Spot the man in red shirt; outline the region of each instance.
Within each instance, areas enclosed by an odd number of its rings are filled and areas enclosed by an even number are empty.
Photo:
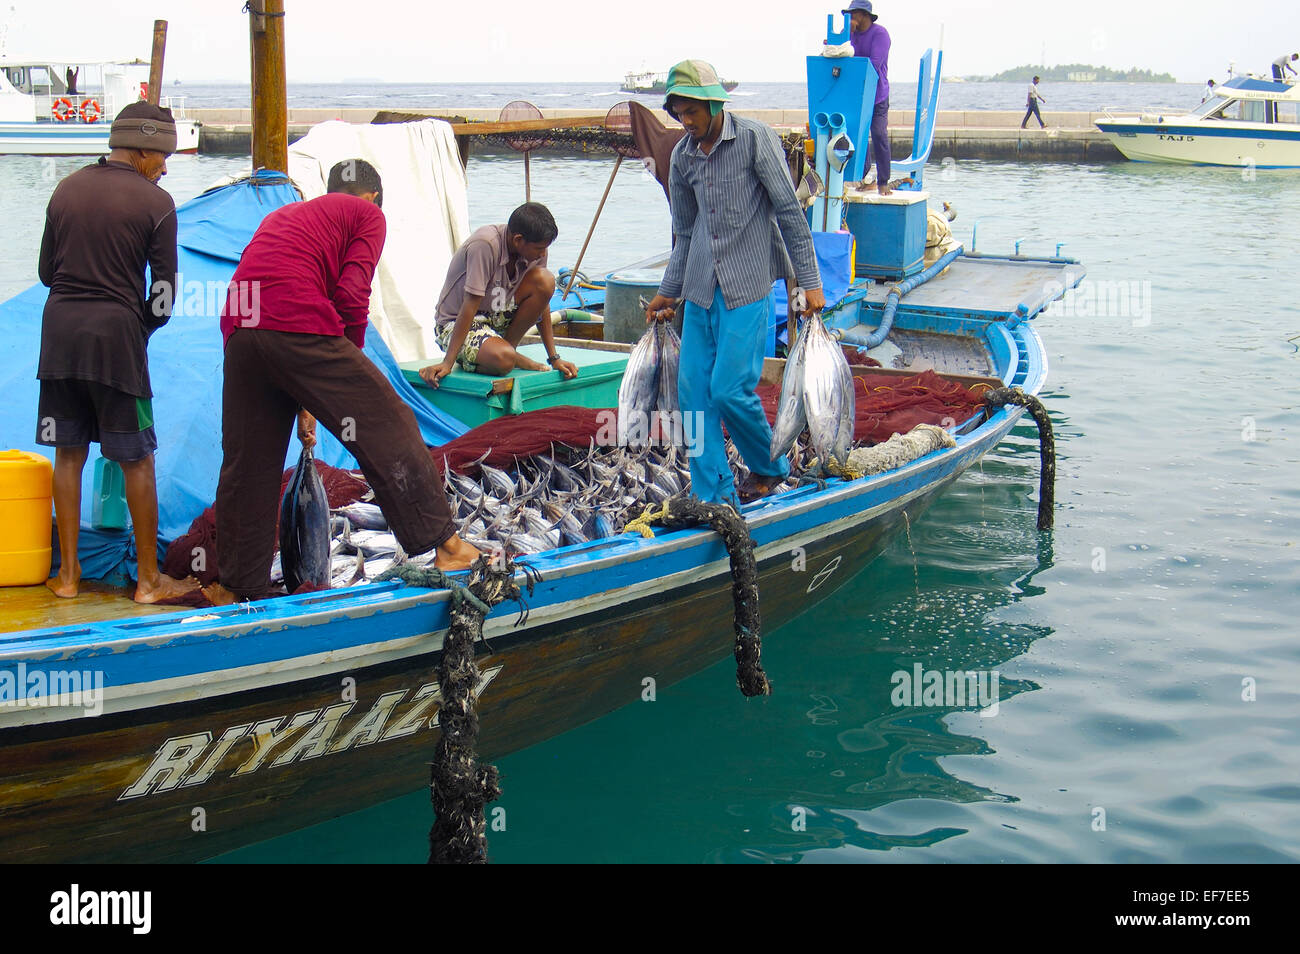
[[[412,414],[376,366],[361,352],[368,318],[371,282],[386,236],[380,176],[371,164],[355,158],[332,167],[325,197],[285,206],[267,215],[246,248],[231,281],[220,324],[225,342],[223,405],[223,462],[216,500],[219,582],[204,590],[215,605],[269,596],[269,572],[274,553],[281,475],[293,419],[298,416],[298,435],[307,447],[315,443],[315,423],[318,419],[358,460],[397,539],[409,554],[438,550],[434,565],[443,570],[466,569],[480,554],[456,535],[441,479]]]

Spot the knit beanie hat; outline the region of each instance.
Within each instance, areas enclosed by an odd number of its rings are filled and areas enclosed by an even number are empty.
[[[170,110],[145,102],[137,102],[124,107],[112,122],[108,147],[161,151],[169,155],[175,152],[177,145],[176,125]]]

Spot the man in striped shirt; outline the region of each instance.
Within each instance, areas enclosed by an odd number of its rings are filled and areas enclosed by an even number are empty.
[[[792,270],[803,297],[797,308],[809,317],[825,306],[810,230],[794,191],[777,136],[766,124],[733,116],[721,107],[728,97],[713,67],[701,60],[686,60],[670,70],[664,107],[688,132],[673,150],[670,174],[670,200],[675,247],[657,294],[647,309],[647,321],[671,318],[675,299],[685,298],[678,386],[680,411],[702,425],[693,429],[697,439],[688,450],[693,494],[703,501],[751,500],[768,493],[788,475],[787,459],[770,460],[771,429],[755,391],[762,368],[765,341],[773,315],[772,282]],[[722,421],[752,474],[738,489],[727,459],[721,427]]]

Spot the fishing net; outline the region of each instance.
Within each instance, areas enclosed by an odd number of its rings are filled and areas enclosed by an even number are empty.
[[[502,108],[498,118],[501,123],[544,119],[543,114],[538,107],[528,101],[513,101]],[[505,143],[517,152],[528,152],[548,146],[552,143],[545,132],[522,132],[507,134],[504,138]]]
[[[444,464],[452,471],[473,477],[479,473],[479,458],[492,467],[505,468],[515,465],[516,459],[550,453],[553,444],[585,449],[601,435],[602,427],[608,427],[611,434],[617,433],[613,424],[617,413],[611,409],[597,409],[574,406],[558,406],[492,419],[442,446],[430,449],[436,463],[441,470]]]
[[[958,382],[948,380],[930,370],[906,377],[875,374],[854,375],[855,418],[854,443],[880,444],[896,433],[905,434],[921,423],[948,427],[967,421],[984,407],[987,388],[976,386],[968,387]],[[779,385],[763,385],[756,390],[770,421],[775,422],[780,395]]]

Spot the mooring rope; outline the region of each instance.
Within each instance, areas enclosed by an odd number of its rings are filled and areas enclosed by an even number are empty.
[[[745,521],[734,508],[726,504],[708,503],[692,498],[670,500],[659,510],[650,507],[640,516],[625,526],[625,531],[637,531],[650,537],[649,524],[653,522],[674,530],[707,524],[722,538],[729,554],[734,608],[734,654],[737,664],[737,686],[746,697],[771,694],[771,685],[761,665],[761,621],[759,605],[758,582],[754,544]]]
[[[484,618],[493,606],[509,598],[523,603],[523,593],[514,581],[516,566],[508,559],[491,559],[485,554],[472,565],[468,585],[463,585],[433,567],[421,568],[405,565],[392,568],[378,579],[398,578],[414,586],[451,589],[450,624],[445,636],[438,674],[442,699],[439,711],[440,736],[431,768],[430,784],[435,820],[429,835],[429,864],[488,863],[484,806],[502,795],[496,766],[478,764],[476,750],[478,723],[475,692],[480,676],[474,657],[474,645],[482,636]],[[526,577],[531,592],[533,576]]]
[[[1037,529],[1041,531],[1052,529],[1054,520],[1054,486],[1056,466],[1054,437],[1051,423],[1046,408],[1037,397],[1027,394],[1019,388],[1003,388],[989,390],[983,397],[989,409],[996,409],[1008,404],[1024,407],[1029,411],[1038,427],[1040,450],[1040,481]]]

